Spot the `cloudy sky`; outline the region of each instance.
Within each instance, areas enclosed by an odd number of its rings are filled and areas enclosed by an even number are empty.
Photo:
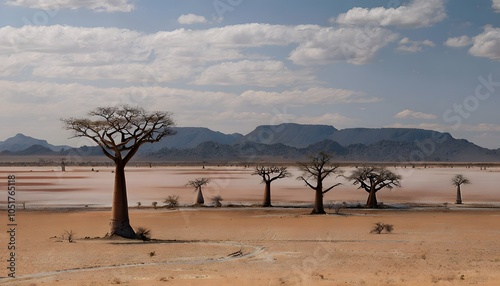
[[[61,127],[60,117],[83,116],[94,107],[122,104],[139,105],[151,110],[171,111],[178,126],[200,126],[227,133],[248,133],[258,125],[290,122],[332,125],[339,129],[355,127],[413,127],[445,131],[488,148],[500,148],[500,0],[351,0],[205,0],[0,0],[0,141],[21,132],[57,144],[80,145],[86,143],[67,139],[71,135]]]

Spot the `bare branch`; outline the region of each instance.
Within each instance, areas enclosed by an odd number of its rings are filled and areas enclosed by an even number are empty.
[[[338,186],[342,185],[342,183],[338,183],[330,187],[323,191],[323,195],[324,194],[328,192],[334,188]]]
[[[385,168],[381,167],[373,167],[369,166],[367,167],[360,167],[353,171],[351,175],[347,177],[348,180],[353,181],[354,185],[360,184],[360,188],[366,189],[364,190],[368,192],[373,188],[376,192],[384,188],[388,188],[391,189],[395,187],[401,187],[401,182],[402,177]]]
[[[116,107],[99,107],[88,113],[90,118],[71,118],[62,120],[67,130],[73,131],[75,137],[86,137],[91,139],[99,146],[107,157],[113,160],[122,160],[126,164],[136,153],[142,144],[157,142],[166,136],[176,134],[171,128],[175,125],[169,112],[156,112],[148,113],[143,108],[124,105]]]
[[[195,190],[197,190],[201,187],[206,185],[211,181],[210,178],[199,178],[192,180],[188,181],[187,186],[191,186],[195,188]]]
[[[274,166],[256,166],[252,175],[258,175],[262,177],[264,183],[265,182],[271,182],[275,180],[290,177],[293,175],[288,171],[287,167],[281,166],[282,167]]]
[[[470,180],[461,174],[456,174],[452,179],[452,184],[458,187],[459,186],[463,184],[466,185],[471,183]]]

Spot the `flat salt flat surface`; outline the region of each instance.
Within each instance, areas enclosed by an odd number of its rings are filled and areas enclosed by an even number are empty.
[[[252,176],[253,168],[208,166],[203,169],[199,167],[127,167],[126,171],[129,205],[135,207],[138,201],[144,206],[150,206],[153,201],[158,202],[158,207],[170,195],[177,195],[181,205],[189,205],[193,203],[196,195],[191,187],[185,184],[190,180],[202,177],[210,178],[211,182],[203,189],[206,203],[210,203],[210,198],[219,195],[224,199],[224,203],[244,204],[248,205],[261,203],[264,187],[259,176]],[[16,175],[17,201],[28,206],[111,206],[114,177],[113,167],[95,167],[93,172],[91,167],[68,167],[66,172],[61,172],[57,167],[1,167],[0,171],[5,177],[9,174]],[[477,167],[452,167],[408,168],[391,169],[402,176],[402,188],[384,189],[377,193],[379,201],[385,203],[436,203],[455,202],[455,187],[451,185],[451,178],[456,174],[463,174],[471,180],[472,184],[462,186],[463,201],[477,203],[500,203],[500,190],[497,185],[500,178],[500,168],[491,167],[484,171]],[[310,204],[314,198],[313,191],[295,177],[302,175],[297,169],[292,167],[293,177],[274,181],[272,185],[272,200],[275,205]],[[326,185],[340,182],[344,184],[325,194],[325,202],[338,202],[365,203],[368,194],[343,178],[328,178]],[[6,189],[7,179],[0,180],[0,188]],[[345,175],[349,175],[353,168],[344,168]]]

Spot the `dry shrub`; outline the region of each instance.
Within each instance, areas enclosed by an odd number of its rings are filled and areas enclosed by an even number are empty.
[[[178,202],[179,196],[171,195],[173,196],[168,196],[167,199],[164,200],[164,204],[165,203],[167,208],[172,209],[177,207],[179,203]]]
[[[223,198],[219,195],[216,196],[211,198],[212,202],[214,203],[214,207],[222,207],[221,201],[223,201]]]
[[[71,230],[65,230],[63,234],[61,235],[61,239],[63,240],[67,240],[68,242],[73,243],[74,241],[73,239],[76,233]]]
[[[370,233],[380,234],[385,231],[387,233],[391,233],[394,229],[393,225],[391,224],[386,224],[381,222],[377,222],[373,228]]]
[[[135,232],[138,238],[144,241],[148,241],[151,240],[151,230],[143,227],[138,227]]]

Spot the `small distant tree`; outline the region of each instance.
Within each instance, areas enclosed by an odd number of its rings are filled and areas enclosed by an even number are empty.
[[[452,184],[457,187],[456,202],[456,204],[462,204],[461,187],[461,185],[466,185],[471,183],[469,179],[465,177],[461,174],[456,174],[452,179]]]
[[[359,189],[364,189],[369,195],[367,200],[366,207],[371,208],[377,208],[378,204],[376,196],[376,193],[382,189],[385,188],[391,189],[395,187],[402,187],[400,182],[402,178],[400,175],[396,174],[384,167],[372,167],[368,166],[366,167],[355,168],[357,169],[346,179],[348,179],[353,182],[354,185],[359,185]]]
[[[267,166],[256,166],[252,175],[258,175],[262,178],[262,182],[266,184],[265,185],[264,197],[262,207],[272,207],[271,200],[271,183],[275,180],[293,176],[287,169],[287,167]]]
[[[205,204],[204,203],[204,199],[202,191],[202,187],[206,185],[210,182],[210,179],[208,178],[198,178],[190,181],[186,184],[195,188],[195,190],[193,191],[197,192],[197,195],[196,204],[201,205]]]
[[[152,206],[153,206],[155,210],[157,207],[158,202],[154,201],[153,203],[152,201]]]
[[[323,187],[323,181],[331,175],[343,173],[339,168],[339,165],[332,164],[332,156],[324,152],[318,154],[310,157],[310,162],[298,163],[299,168],[303,173],[303,175],[296,178],[305,182],[307,186],[315,191],[315,200],[313,209],[311,214],[325,214],[323,199],[324,194],[330,191],[342,183],[337,183],[325,189]],[[315,183],[311,183],[310,181],[315,181]]]

